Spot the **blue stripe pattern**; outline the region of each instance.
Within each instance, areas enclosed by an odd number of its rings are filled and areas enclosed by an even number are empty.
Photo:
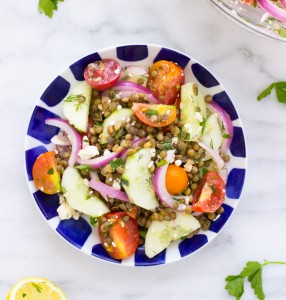
[[[98,244],[93,246],[91,254],[96,257],[104,260],[120,264],[122,261],[123,260],[118,260],[113,258],[109,255],[101,244]]]
[[[166,250],[163,251],[152,258],[148,258],[145,254],[145,247],[143,246],[139,246],[135,253],[135,266],[148,266],[164,264],[165,262],[166,254]]]
[[[246,149],[244,136],[243,131],[241,127],[236,127],[235,125],[234,129],[233,138],[232,142],[230,146],[230,150],[233,156],[246,158]]]
[[[243,188],[245,177],[245,169],[241,169],[233,168],[229,174],[227,182],[226,190],[226,194],[228,198],[235,199],[239,199]]]
[[[179,53],[173,50],[165,48],[162,48],[158,54],[154,59],[153,61],[154,63],[160,60],[164,60],[171,61],[178,64],[182,69],[185,69],[190,60],[190,58],[181,53]]]
[[[225,224],[229,218],[233,211],[233,208],[230,206],[226,204],[222,204],[223,209],[224,207],[224,212],[221,214],[217,220],[213,221],[212,222],[210,227],[209,230],[213,232],[218,233],[222,228]]]
[[[129,62],[141,61],[148,57],[148,47],[145,45],[138,45],[134,46],[127,46],[117,47],[116,51],[118,59]]]
[[[39,190],[33,194],[34,197],[40,209],[47,220],[57,216],[57,209],[59,206],[59,195],[57,194],[49,195],[44,193]]]
[[[26,165],[26,169],[28,180],[31,181],[33,180],[32,174],[32,170],[34,163],[39,155],[45,152],[47,152],[47,149],[43,146],[37,146],[39,147],[35,147],[28,150],[26,150],[25,155]]]
[[[196,234],[191,238],[187,238],[182,241],[178,246],[181,257],[187,256],[188,255],[196,251],[203,246],[208,242],[208,239],[206,235],[202,234]]]
[[[213,96],[213,100],[223,108],[229,115],[232,121],[238,119],[238,115],[233,104],[230,99],[228,95],[225,91],[223,91]]]
[[[219,85],[219,83],[213,75],[201,65],[197,63],[196,63],[191,66],[192,70],[193,73],[196,78],[204,87],[209,88]]]

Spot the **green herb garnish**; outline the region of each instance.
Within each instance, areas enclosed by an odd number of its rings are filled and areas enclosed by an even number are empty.
[[[121,182],[122,184],[128,186],[129,186],[129,181],[123,178],[122,177]]]
[[[147,230],[146,228],[141,227],[139,228],[139,232],[140,238],[141,236],[144,240],[146,238]]]
[[[76,166],[75,167],[75,168],[81,171],[86,171],[87,172],[91,170],[91,167],[86,165],[78,165]]]
[[[215,194],[217,194],[217,190],[214,185],[209,185],[209,186],[212,190],[214,193]]]
[[[146,114],[148,115],[146,116],[158,115],[158,111],[153,109],[147,109]]]
[[[210,143],[210,147],[213,149],[214,149],[213,140],[211,139]]]
[[[230,138],[230,134],[226,133],[224,133],[223,136],[223,138]]]
[[[262,100],[262,99],[271,94],[273,88],[274,90],[275,88],[277,99],[278,101],[286,104],[286,82],[274,82],[258,95],[257,98],[258,101]]]
[[[202,122],[200,122],[200,126],[202,127],[202,131],[201,132],[203,133],[205,128],[206,122],[206,118],[203,118]]]
[[[95,227],[97,226],[99,222],[99,218],[94,217],[90,217],[90,224]]]
[[[64,102],[74,102],[75,108],[77,112],[83,103],[84,105],[85,97],[81,94],[70,94],[65,100],[64,98]]]
[[[208,173],[208,169],[204,167],[203,167],[201,171],[203,176],[204,175],[207,173]]]
[[[172,143],[168,142],[165,143],[161,145],[163,145],[163,150],[172,150]]]
[[[117,170],[115,169],[123,165],[124,164],[122,158],[119,158],[115,160],[110,162],[111,167],[113,171]]]
[[[55,169],[51,168],[47,171],[47,174],[51,175],[54,174],[54,170]]]
[[[127,132],[126,129],[122,128],[120,128],[120,129],[117,133],[115,137],[115,139],[118,139],[124,136],[124,134],[125,136]]]
[[[246,265],[242,271],[237,275],[231,275],[225,278],[226,283],[225,289],[228,291],[229,295],[236,297],[236,300],[240,299],[244,292],[244,281],[246,277],[250,283],[253,290],[255,294],[259,300],[265,300],[265,295],[263,291],[262,280],[262,268],[269,264],[285,264],[285,262],[270,262],[266,261],[262,264],[256,261],[249,261]]]
[[[163,159],[159,161],[158,160],[157,166],[160,167],[169,163],[164,159]]]
[[[58,2],[64,2],[64,0],[39,0],[38,7],[38,11],[41,13],[43,13],[50,18],[52,18],[53,14],[53,12],[57,10],[58,8]]]
[[[286,38],[286,29],[282,28],[278,30],[278,33],[281,37]]]

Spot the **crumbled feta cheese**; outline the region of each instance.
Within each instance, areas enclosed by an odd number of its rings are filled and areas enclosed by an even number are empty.
[[[151,157],[155,157],[156,155],[156,149],[154,148],[150,148],[150,151]]]
[[[130,120],[130,117],[127,117],[126,121],[127,123],[130,122],[131,118]]]
[[[111,183],[113,179],[111,178],[109,178],[109,180]]]
[[[154,164],[155,163],[151,160],[148,165],[148,168],[151,168]]]
[[[120,190],[121,188],[121,187],[118,181],[114,181],[112,187],[117,190]]]
[[[167,109],[166,114],[170,114],[170,112],[172,111],[168,110]]]
[[[189,162],[187,162],[184,166],[185,171],[187,172],[191,172],[191,171],[193,167],[193,165]]]
[[[136,121],[133,121],[131,124],[131,126],[134,126],[136,123]]]
[[[111,126],[115,125],[115,121],[113,121],[115,120],[111,121],[109,125]]]
[[[83,136],[82,141],[82,147],[83,149],[87,147],[88,145],[89,147],[89,140],[87,136]]]
[[[108,156],[112,153],[107,149],[105,149],[103,155],[104,156]]]
[[[116,75],[120,73],[120,68],[118,68],[114,71],[114,75],[115,73]]]
[[[64,220],[69,219],[74,215],[75,211],[73,208],[71,208],[67,202],[64,202],[58,207],[57,212],[59,216],[60,220]]]
[[[167,155],[165,159],[168,163],[173,163],[175,160],[175,151],[177,150],[168,150],[167,153]]]
[[[121,104],[120,106],[119,104],[117,107],[118,110],[121,110],[122,108]]]
[[[53,144],[60,145],[71,145],[71,144],[68,138],[66,137],[68,136],[62,136],[56,135],[52,137],[51,141]],[[57,151],[56,149],[55,151]]]
[[[202,113],[197,112],[195,112],[195,118],[200,122],[204,121],[203,120],[203,118],[201,114]]]
[[[89,145],[87,146],[83,149],[81,149],[78,154],[78,155],[81,159],[86,160],[90,159],[100,154],[99,153],[99,152],[96,146],[91,146]]]
[[[177,144],[179,139],[177,138],[179,137],[173,137],[172,140],[172,144]]]
[[[176,166],[180,166],[182,164],[182,160],[176,160],[175,163]]]

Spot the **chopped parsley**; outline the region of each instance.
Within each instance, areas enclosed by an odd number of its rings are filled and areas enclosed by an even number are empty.
[[[286,29],[282,28],[278,30],[278,33],[281,37],[286,38]]]
[[[167,142],[161,145],[163,145],[163,150],[172,150],[173,148],[172,147],[172,143],[171,142]]]
[[[115,169],[123,165],[124,164],[122,158],[118,158],[118,159],[111,161],[110,164],[113,171],[117,170]]]
[[[121,182],[122,184],[128,186],[129,186],[129,181],[123,178],[122,177]]]
[[[146,114],[148,115],[146,116],[158,115],[158,111],[153,109],[147,109]]]
[[[203,176],[204,175],[207,173],[208,173],[208,169],[204,167],[203,167],[201,171]]]
[[[218,191],[217,190],[213,184],[208,186],[212,189],[212,191],[215,193],[213,194],[217,194]]]
[[[54,174],[54,170],[55,169],[51,168],[47,171],[47,174],[51,175]]]
[[[117,133],[115,137],[115,139],[118,139],[124,136],[124,134],[125,136],[127,132],[125,128],[120,128],[120,129]]]
[[[223,136],[223,138],[227,138],[225,139],[230,138],[230,134],[226,133],[224,133]]]
[[[38,11],[41,13],[43,13],[50,18],[52,18],[53,14],[53,12],[57,10],[58,8],[58,2],[64,2],[64,0],[39,0],[38,7]]]
[[[157,166],[160,167],[169,163],[164,159],[163,159],[157,162]]]
[[[277,98],[278,101],[282,103],[286,104],[286,82],[275,82],[270,85],[263,91],[257,96],[257,100],[259,101],[266,97],[270,95],[273,89],[275,89]]]
[[[211,139],[210,143],[210,147],[213,149],[214,149],[213,140]]]
[[[90,223],[91,225],[96,227],[99,223],[99,218],[94,217],[90,217]]]
[[[81,171],[86,171],[87,172],[91,170],[91,167],[86,165],[78,165],[74,167]]]

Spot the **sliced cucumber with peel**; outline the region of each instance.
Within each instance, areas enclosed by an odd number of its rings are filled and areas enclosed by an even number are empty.
[[[177,216],[175,220],[167,221],[153,221],[150,226],[147,232],[145,242],[145,253],[147,257],[151,258],[153,257],[168,247],[171,242],[180,238],[186,236],[192,232],[200,228],[200,223],[196,218],[191,215],[180,212],[176,212]]]
[[[70,124],[74,126],[78,131],[82,132],[86,132],[88,124],[88,119],[92,90],[91,86],[85,81],[83,81],[76,86],[69,95],[64,101],[63,108],[63,114]],[[80,102],[79,99],[80,96],[84,97],[84,102]]]
[[[217,115],[216,113],[211,113],[208,117],[205,123],[205,125],[202,136],[201,137],[201,141],[215,151],[218,151],[222,144],[223,140],[222,132]]]
[[[88,180],[82,178],[79,172],[76,168],[68,166],[63,173],[61,185],[64,192],[64,196],[68,204],[74,209],[87,215],[94,217],[98,217],[110,211],[104,202],[95,195],[91,196],[89,193]]]
[[[148,210],[154,209],[159,206],[158,201],[157,201],[154,188],[151,182],[151,174],[149,170],[148,166],[151,160],[151,150],[146,148],[138,151],[134,154],[127,157],[125,164],[124,172],[122,175],[122,180],[121,182],[127,194],[130,201],[138,206]]]
[[[192,141],[196,141],[200,137],[202,132],[202,128],[201,123],[206,118],[207,114],[207,110],[206,105],[203,94],[201,92],[198,88],[197,84],[190,82],[191,83],[184,84],[181,88],[181,98],[180,109],[181,119],[184,123],[183,130],[189,134],[189,139]]]
[[[108,132],[108,128],[110,125],[114,125],[116,122],[121,121],[125,121],[133,115],[133,113],[132,109],[126,108],[122,108],[124,109],[118,109],[111,113],[110,116],[105,119],[102,125],[103,126],[103,130],[100,136],[100,143],[102,144],[106,144],[107,142],[107,138],[110,136]]]

